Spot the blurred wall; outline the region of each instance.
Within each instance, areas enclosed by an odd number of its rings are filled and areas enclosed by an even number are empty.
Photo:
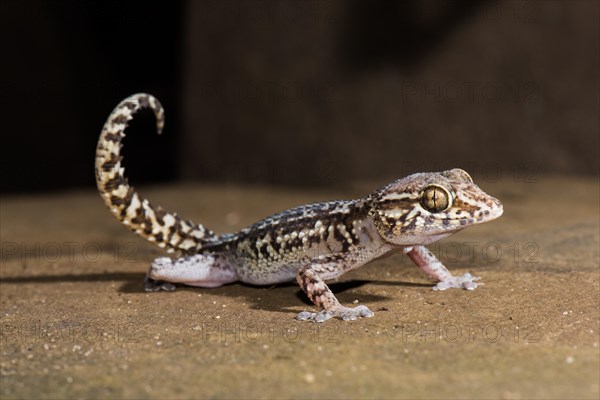
[[[0,41],[3,52],[0,64],[0,93],[2,97],[2,137],[0,159],[2,170],[0,192],[21,192],[94,186],[94,160],[96,143],[103,124],[110,112],[121,99],[135,92],[144,91],[157,94],[168,109],[169,135],[156,136],[152,117],[140,118],[133,121],[125,146],[126,165],[133,182],[140,183],[172,180],[176,178],[177,162],[176,152],[181,108],[179,91],[182,39],[182,2],[170,1],[168,6],[140,1],[77,1],[1,0],[0,5]]]
[[[365,179],[388,179],[412,172],[461,166],[474,173],[498,174],[577,173],[597,175],[599,168],[599,57],[599,3],[583,1],[500,1],[490,2],[422,1],[390,2],[338,1],[171,1],[160,4],[139,1],[75,2],[13,1],[0,1],[0,39],[4,53],[0,67],[3,114],[0,193],[94,187],[93,162],[98,133],[112,108],[125,96],[142,90],[155,94],[166,108],[167,125],[163,136],[156,136],[150,112],[133,120],[125,144],[125,165],[133,184],[187,180],[298,185],[340,184]]]
[[[192,1],[187,3],[185,78],[184,139],[182,172],[185,179],[221,179],[305,184],[342,182],[350,180],[399,176],[411,172],[461,166],[478,174],[599,173],[598,84],[599,65],[598,2],[518,1],[476,3],[432,1],[418,2],[295,2],[208,2]]]

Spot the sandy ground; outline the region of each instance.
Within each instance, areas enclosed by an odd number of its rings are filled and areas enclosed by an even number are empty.
[[[599,398],[599,187],[596,179],[541,177],[537,183],[507,181],[480,185],[503,201],[506,213],[499,220],[466,230],[431,247],[452,271],[478,274],[486,284],[474,291],[431,291],[432,282],[400,254],[380,260],[347,274],[331,286],[342,303],[360,302],[376,312],[375,317],[352,322],[332,320],[322,324],[295,321],[295,313],[312,307],[295,284],[259,288],[237,284],[215,289],[181,288],[171,293],[144,293],[141,283],[150,260],[163,253],[121,227],[104,207],[96,192],[90,191],[31,197],[3,197],[1,204],[2,267],[1,272],[1,398],[273,398]],[[377,185],[370,184],[337,192],[212,186],[145,188],[141,191],[153,201],[220,232],[236,230],[268,214],[306,202],[364,195]]]

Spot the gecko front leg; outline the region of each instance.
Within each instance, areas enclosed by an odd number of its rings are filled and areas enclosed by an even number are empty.
[[[309,312],[302,312],[298,314],[297,319],[302,320],[309,320],[317,322],[323,322],[333,317],[337,317],[346,320],[355,320],[360,317],[371,317],[375,314],[365,306],[361,305],[354,308],[349,308],[341,305],[335,296],[325,282],[325,280],[334,279],[351,269],[357,267],[356,263],[350,262],[348,255],[329,255],[318,257],[313,259],[306,265],[298,270],[296,278],[301,288],[320,311],[315,313]]]
[[[475,277],[468,273],[461,276],[453,276],[447,268],[439,261],[436,256],[424,246],[416,246],[405,249],[404,251],[414,263],[418,266],[427,274],[435,280],[439,281],[437,285],[433,287],[433,290],[445,290],[451,288],[463,288],[469,290],[473,290],[479,285],[484,284],[475,282],[481,278]]]

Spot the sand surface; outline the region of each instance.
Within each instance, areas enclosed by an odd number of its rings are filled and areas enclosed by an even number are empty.
[[[375,317],[351,322],[332,320],[323,324],[295,321],[295,314],[312,306],[296,284],[259,288],[238,284],[212,289],[181,288],[171,293],[144,293],[142,281],[150,260],[164,253],[118,225],[93,190],[32,197],[3,197],[1,203],[1,231],[2,250],[0,322],[1,326],[0,395],[3,399],[24,398],[495,398],[599,398],[599,298],[599,187],[596,179],[543,176],[531,183],[510,181],[481,184],[482,188],[502,200],[506,212],[499,220],[471,228],[430,247],[452,272],[480,275],[485,285],[472,292],[463,290],[431,291],[432,282],[403,256],[395,255],[372,263],[345,275],[331,286],[342,303],[360,302],[375,311]],[[274,212],[307,202],[363,196],[378,183],[336,191],[318,190],[247,188],[231,186],[176,186],[144,188],[140,191],[154,202],[219,232],[236,230]]]

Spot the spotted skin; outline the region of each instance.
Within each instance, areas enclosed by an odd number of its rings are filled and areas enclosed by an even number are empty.
[[[160,207],[154,207],[147,199],[143,199],[128,183],[124,175],[124,169],[121,165],[122,157],[120,153],[127,123],[131,120],[136,112],[143,108],[151,108],[154,112],[156,119],[158,134],[162,131],[164,124],[164,112],[162,106],[153,96],[145,94],[136,94],[124,100],[113,110],[104,126],[97,146],[95,168],[97,185],[104,202],[116,218],[133,231],[144,238],[157,244],[169,252],[179,251],[185,253],[195,253],[201,250],[204,245],[212,242],[215,238],[214,233],[189,221],[184,221],[176,213],[168,213]]]
[[[297,319],[323,322],[334,317],[349,320],[373,316],[373,312],[363,305],[351,308],[341,305],[325,282],[394,251],[403,252],[428,275],[438,282],[434,289],[462,288],[472,290],[478,286],[478,278],[470,275],[453,276],[425,246],[470,226],[495,219],[503,213],[502,204],[478,188],[467,173],[460,169],[431,173],[417,173],[390,183],[362,199],[317,203],[294,208],[264,219],[236,233],[217,235],[201,225],[183,220],[175,214],[153,206],[130,186],[125,178],[120,151],[127,124],[138,110],[148,107],[154,111],[159,134],[164,126],[164,112],[159,102],[149,94],[135,94],[122,101],[111,113],[101,133],[96,154],[96,175],[98,188],[105,203],[118,220],[136,233],[170,252],[179,252],[180,258],[160,257],[153,262],[146,278],[146,290],[173,290],[176,284],[204,287],[214,287],[237,281],[258,285],[273,284],[296,280],[317,308],[316,312],[301,311]]]

